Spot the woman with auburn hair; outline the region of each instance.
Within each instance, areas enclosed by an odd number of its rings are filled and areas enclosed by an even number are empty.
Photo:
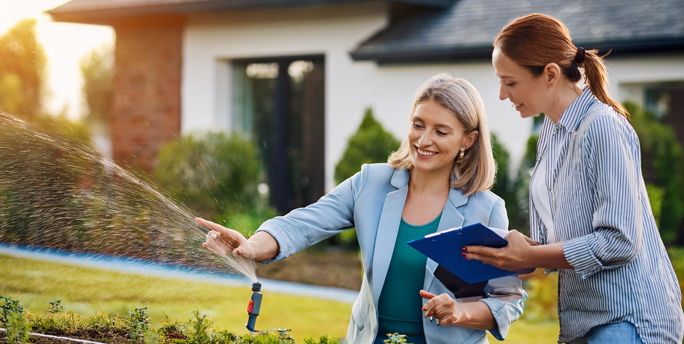
[[[630,124],[628,112],[608,94],[606,69],[597,51],[575,46],[565,25],[553,17],[540,14],[533,14],[514,20],[504,27],[494,41],[493,64],[500,81],[500,100],[509,99],[523,118],[546,114],[537,145],[537,158],[530,184],[530,233],[533,241],[514,230],[508,235],[509,245],[500,249],[472,246],[463,247],[467,259],[476,259],[508,270],[535,267],[559,271],[559,300],[560,342],[581,343],[681,343],[684,330],[680,288],[655,222],[642,175],[639,139]]]
[[[345,181],[315,203],[263,223],[253,236],[247,239],[238,232],[198,218],[199,224],[211,230],[204,246],[219,254],[233,254],[262,262],[269,262],[282,259],[341,231],[355,227],[364,265],[363,283],[357,300],[354,304],[347,336],[347,343],[382,343],[388,333],[406,333],[408,342],[436,344],[441,343],[487,343],[487,329],[499,340],[504,339],[510,326],[521,314],[526,296],[517,277],[501,278],[469,285],[410,247],[405,243],[438,231],[478,223],[506,230],[508,223],[503,201],[489,190],[494,182],[495,168],[486,116],[481,98],[473,86],[463,79],[454,78],[447,74],[439,74],[429,80],[418,89],[409,119],[409,133],[398,151],[391,155],[388,164],[363,165],[360,172]]]

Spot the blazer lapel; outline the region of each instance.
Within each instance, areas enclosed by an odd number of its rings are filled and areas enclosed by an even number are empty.
[[[408,192],[408,183],[409,171],[402,169],[395,171],[390,184],[398,189],[387,194],[383,207],[376,236],[372,267],[372,280],[374,296],[374,301],[377,308],[382,289],[387,275],[397,237],[402,215]]]
[[[457,189],[451,188],[449,194],[449,198],[444,207],[438,227],[438,232],[454,228],[457,228],[462,226],[464,222],[464,218],[457,208],[467,204],[468,196],[463,195],[461,191]],[[435,270],[438,265],[436,262],[428,258],[426,263],[426,267],[432,274],[425,274],[424,287],[427,290],[430,286],[434,278],[434,274]],[[454,250],[460,250],[460,248],[454,248]]]

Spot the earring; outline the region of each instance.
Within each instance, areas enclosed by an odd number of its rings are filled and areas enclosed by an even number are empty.
[[[464,157],[465,146],[462,146],[460,152],[460,154],[459,159],[463,159]]]

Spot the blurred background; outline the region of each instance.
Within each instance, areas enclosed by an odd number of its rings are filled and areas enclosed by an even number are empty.
[[[264,220],[311,203],[359,170],[362,163],[383,162],[406,135],[415,88],[440,71],[467,79],[480,91],[488,114],[498,171],[494,192],[505,199],[511,227],[527,233],[529,172],[535,161],[537,136],[542,118],[522,119],[509,103],[498,99],[499,82],[491,65],[492,40],[501,28],[513,18],[536,12],[552,15],[567,24],[577,45],[607,54],[611,94],[628,108],[641,143],[643,173],[653,211],[681,282],[684,273],[684,3],[678,0],[635,1],[449,0],[249,0],[42,0],[20,1],[0,0],[0,109],[75,145],[83,145],[120,165],[193,213],[251,235]],[[351,229],[288,259],[256,269],[260,278],[358,291],[362,276],[355,233]],[[59,239],[37,242],[22,234],[52,203],[30,209],[26,204],[39,204],[49,190],[19,199],[10,195],[19,186],[6,180],[0,191],[0,243],[34,246],[85,253],[103,253],[160,261],[139,251],[72,242],[65,246]],[[507,343],[555,342],[558,332],[556,305],[557,277],[540,275],[524,283],[530,295],[522,320],[513,326]],[[41,313],[48,299],[70,298],[60,286],[81,281],[57,282],[60,277],[46,273],[36,280],[37,261],[0,253],[0,262],[15,272],[0,277],[0,295],[17,297],[30,311]],[[106,313],[113,313],[150,303],[179,318],[196,309],[209,313],[223,328],[241,329],[243,305],[215,310],[206,299],[183,299],[177,289],[175,301],[161,301],[161,296],[124,296]],[[314,319],[286,313],[287,320],[273,318],[273,327],[291,327],[296,338],[328,333],[337,338],[344,337],[351,304],[346,301],[323,306],[315,298],[289,302],[319,304],[321,308]],[[52,154],[22,168],[41,167],[41,178],[66,174]],[[99,302],[113,294],[91,293],[87,301],[71,295],[76,310],[86,313],[100,311]],[[6,134],[3,157],[17,157],[13,141]],[[331,327],[303,326],[317,319],[330,319]],[[68,190],[83,189],[83,178],[75,178]],[[91,209],[91,202],[63,206]],[[15,130],[5,125],[0,132]],[[96,223],[87,230],[99,230]]]

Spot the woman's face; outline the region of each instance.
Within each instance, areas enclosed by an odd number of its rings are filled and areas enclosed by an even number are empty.
[[[550,98],[550,90],[545,80],[544,73],[540,76],[535,76],[527,69],[521,66],[503,54],[500,48],[495,47],[492,57],[492,61],[496,74],[500,79],[500,100],[509,99],[515,108],[520,114],[524,118],[535,116],[543,112],[548,106],[546,100]]]
[[[454,114],[449,110],[432,100],[428,100],[418,105],[415,110],[411,119],[408,137],[410,146],[409,152],[414,168],[425,172],[450,171],[457,156],[460,152],[461,147],[465,145],[466,149],[470,147],[478,136],[476,131],[466,136],[463,126]]]

